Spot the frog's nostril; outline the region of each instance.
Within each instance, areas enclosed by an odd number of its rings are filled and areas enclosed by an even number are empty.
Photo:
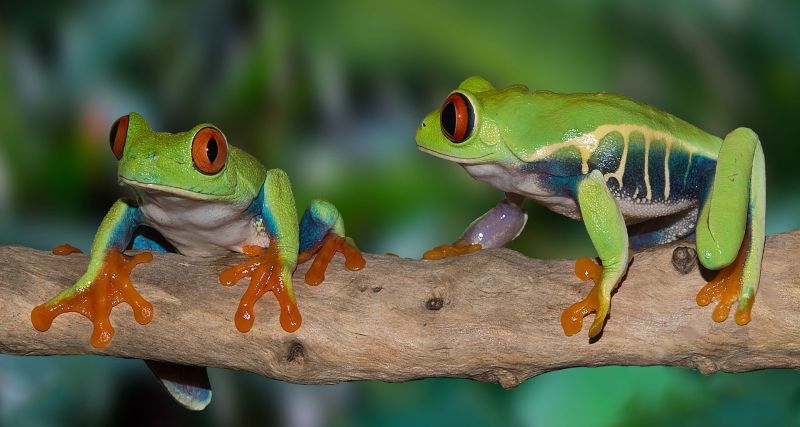
[[[421,125],[422,128],[423,126],[423,128],[427,126],[426,122],[424,120]]]

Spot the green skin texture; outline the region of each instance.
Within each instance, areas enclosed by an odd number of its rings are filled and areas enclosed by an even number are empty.
[[[765,198],[765,178],[763,153],[757,135],[748,128],[738,128],[721,140],[675,117],[644,104],[613,94],[561,94],[545,91],[531,91],[521,84],[498,90],[482,77],[469,77],[453,93],[463,94],[472,106],[474,113],[474,128],[463,142],[455,143],[445,137],[440,126],[440,110],[433,111],[424,119],[417,132],[416,143],[422,151],[457,163],[468,169],[477,166],[498,165],[497,171],[484,180],[508,193],[515,193],[514,185],[506,183],[525,175],[537,161],[562,162],[583,167],[573,188],[548,188],[548,195],[573,200],[578,209],[572,209],[543,196],[536,199],[555,211],[582,220],[604,267],[599,287],[600,305],[588,335],[595,336],[601,331],[610,307],[611,293],[624,275],[631,258],[627,225],[635,222],[629,218],[647,219],[659,217],[656,201],[626,208],[626,214],[621,213],[622,199],[609,188],[613,178],[596,170],[588,170],[581,160],[581,149],[589,156],[597,149],[597,145],[576,143],[599,129],[605,129],[597,138],[617,129],[624,135],[634,128],[642,137],[629,139],[631,145],[659,139],[677,141],[673,146],[716,164],[707,192],[698,192],[694,201],[701,208],[695,229],[699,260],[707,268],[718,270],[734,262],[747,232],[749,237],[737,310],[744,310],[752,304],[758,286],[764,242]],[[711,176],[694,176],[695,181],[707,183]],[[638,161],[629,156],[628,163]]]
[[[85,273],[70,287],[48,302],[54,304],[89,287],[102,269],[105,255],[109,249],[125,250],[131,241],[135,228],[141,225],[154,226],[139,208],[148,202],[150,193],[154,190],[173,197],[165,200],[179,202],[187,201],[229,206],[232,213],[229,223],[246,222],[245,230],[252,224],[255,235],[265,235],[269,243],[278,245],[278,256],[282,267],[281,276],[290,296],[294,300],[291,277],[297,262],[299,239],[298,222],[294,199],[288,176],[280,169],[267,170],[251,155],[229,144],[227,162],[221,171],[212,175],[201,173],[193,164],[191,149],[194,134],[211,124],[200,124],[188,131],[173,134],[152,131],[140,114],[131,112],[124,151],[119,163],[118,175],[120,182],[133,188],[137,198],[135,202],[120,198],[109,210],[96,233],[91,249],[89,265]],[[334,207],[326,202],[315,201],[314,205],[323,216],[334,217],[331,232],[344,237],[344,225]],[[215,243],[213,234],[209,236],[197,236],[197,243],[204,245],[194,253],[200,255],[212,255],[229,250],[241,250],[220,244],[219,248],[210,249]],[[263,186],[263,205],[253,207]],[[256,217],[256,213],[271,218],[265,221]],[[184,231],[190,234],[192,225],[186,224]],[[191,248],[193,242],[191,238],[183,246]],[[178,211],[181,206],[174,206],[173,210]]]

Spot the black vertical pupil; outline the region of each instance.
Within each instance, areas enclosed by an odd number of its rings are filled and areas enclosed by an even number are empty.
[[[455,134],[456,120],[456,115],[454,103],[450,101],[442,108],[441,119],[441,125],[443,129],[447,134],[451,136]]]
[[[115,144],[116,136],[118,130],[119,124],[119,120],[118,120],[113,123],[113,124],[110,131],[110,144],[113,150]]]
[[[208,159],[210,163],[214,163],[218,155],[218,145],[217,140],[212,136],[208,141],[206,147],[206,151]]]

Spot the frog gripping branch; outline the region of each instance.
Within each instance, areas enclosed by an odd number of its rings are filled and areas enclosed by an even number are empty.
[[[147,324],[158,311],[136,291],[130,279],[130,272],[137,264],[151,261],[152,255],[147,251],[130,257],[122,253],[126,248],[162,252],[175,251],[186,256],[209,256],[241,251],[255,258],[220,273],[220,283],[231,286],[244,277],[251,277],[249,287],[242,297],[233,321],[240,332],[249,332],[255,319],[254,303],[267,291],[273,292],[281,306],[280,324],[288,333],[297,330],[302,323],[291,282],[299,257],[304,261],[316,256],[308,275],[310,284],[319,284],[335,252],[344,252],[348,270],[360,270],[366,263],[352,240],[346,237],[342,218],[334,206],[324,200],[313,200],[299,225],[288,175],[278,169],[266,170],[255,158],[228,143],[222,132],[212,125],[201,124],[188,131],[174,134],[154,132],[140,115],[131,113],[114,122],[110,135],[111,150],[119,161],[119,181],[135,190],[135,201],[118,200],[102,221],[91,248],[89,266],[75,284],[31,311],[31,321],[37,330],[46,331],[56,317],[65,312],[78,312],[91,320],[94,328],[91,344],[98,348],[108,345],[115,332],[109,320],[110,309],[122,302],[129,302],[139,324]],[[211,399],[204,368],[198,373],[184,367],[179,370],[189,387],[171,381],[170,364],[152,364],[153,371],[180,402],[193,409],[202,409]],[[163,240],[143,231],[155,229]],[[58,252],[66,254],[71,251],[59,248]]]
[[[470,175],[507,193],[504,201],[471,224],[455,244],[439,246],[423,254],[425,259],[440,259],[504,245],[520,234],[528,218],[521,204],[528,197],[554,211],[577,220],[582,220],[602,263],[602,268],[585,259],[578,260],[575,273],[584,280],[593,279],[595,285],[586,298],[563,311],[562,324],[565,335],[579,333],[584,315],[597,313],[588,333],[591,338],[599,335],[609,312],[612,293],[626,273],[633,250],[672,242],[696,233],[699,261],[707,268],[721,271],[697,294],[697,304],[706,305],[717,299],[712,318],[719,323],[727,318],[731,304],[737,303],[735,321],[747,325],[759,282],[765,238],[765,179],[764,156],[756,133],[740,127],[721,140],[665,112],[621,96],[606,93],[588,94],[561,94],[545,91],[532,91],[521,84],[498,90],[482,77],[470,77],[448,96],[442,107],[426,116],[417,131],[416,140],[419,150],[462,165]]]
[[[783,335],[762,332],[776,329],[775,310],[793,310],[796,299],[781,299],[767,292],[756,309],[758,319],[741,334],[729,334],[735,325],[707,328],[691,342],[688,356],[679,345],[659,355],[650,350],[662,341],[652,332],[666,329],[650,319],[676,313],[691,296],[662,285],[656,293],[642,270],[662,265],[666,255],[686,248],[666,246],[639,254],[634,251],[696,236],[698,261],[718,274],[695,295],[701,307],[716,301],[711,318],[722,323],[735,303],[735,323],[747,325],[760,280],[765,241],[765,166],[758,135],[746,128],[735,129],[722,140],[670,115],[627,98],[609,94],[558,94],[517,85],[498,90],[479,76],[465,80],[419,127],[415,141],[420,150],[459,164],[472,176],[505,192],[505,199],[469,225],[459,239],[424,253],[427,260],[466,255],[470,258],[440,263],[369,255],[372,265],[346,296],[326,286],[302,297],[316,319],[336,319],[337,327],[307,328],[302,336],[288,336],[303,324],[291,280],[298,265],[310,261],[304,277],[308,285],[320,285],[336,252],[343,254],[347,271],[363,269],[366,260],[346,233],[340,211],[324,200],[313,200],[299,219],[288,175],[279,169],[267,170],[253,157],[231,145],[219,129],[207,123],[176,134],[154,132],[136,112],[122,117],[111,128],[110,147],[119,162],[119,182],[133,188],[134,200],[120,199],[113,205],[97,230],[85,272],[67,290],[16,265],[15,256],[35,256],[15,248],[3,248],[14,266],[0,266],[16,282],[30,276],[44,286],[33,302],[0,279],[10,307],[25,307],[8,313],[9,332],[3,343],[6,351],[40,354],[85,353],[85,339],[62,346],[62,335],[35,333],[24,318],[16,330],[13,322],[38,302],[57,295],[32,309],[29,319],[37,331],[47,331],[62,312],[78,312],[92,321],[91,344],[101,353],[139,358],[154,336],[161,347],[147,354],[147,364],[174,398],[190,409],[202,409],[210,402],[211,392],[205,368],[190,365],[248,369],[279,379],[307,383],[326,383],[362,379],[404,380],[433,376],[464,376],[511,387],[531,376],[556,368],[610,364],[665,364],[697,367],[705,372],[797,365]],[[531,271],[564,286],[564,262],[532,260],[510,251],[481,251],[503,246],[520,235],[529,218],[522,204],[528,197],[556,212],[582,222],[602,264],[585,257],[575,261],[575,275],[595,284],[578,303],[570,297],[558,302],[559,289],[531,292],[513,285]],[[226,291],[218,285],[200,297],[188,290],[193,284],[216,281],[231,287],[246,277],[250,280],[231,316],[238,333],[228,333],[231,317],[218,314],[208,338],[219,351],[207,355],[193,330],[198,319],[187,317],[147,326],[160,335],[133,334],[106,350],[114,335],[109,314],[116,304],[128,302],[139,325],[189,303],[218,304]],[[608,330],[640,346],[639,353],[602,340],[589,349],[582,341],[568,340],[544,352],[538,341],[581,332],[585,316],[595,312],[588,336],[598,338],[610,317],[612,294],[624,279],[632,285],[614,298],[617,315]],[[154,260],[150,252],[176,252],[188,258],[159,257],[142,272],[175,298],[150,304],[135,288],[129,274],[136,265]],[[257,300],[270,291],[278,302],[280,324],[254,328]],[[794,264],[766,257],[765,284],[797,278]],[[218,273],[196,268],[209,264],[196,256],[221,256],[235,251],[251,257]],[[682,275],[653,278],[663,284],[700,282],[700,276],[675,267]],[[770,253],[800,244],[796,233],[770,239]],[[533,310],[548,318],[561,316],[561,327],[521,321]],[[241,352],[242,339],[257,338],[269,348],[263,352]],[[452,334],[466,319],[474,319],[474,334]],[[331,271],[329,282],[354,285],[346,273]],[[441,358],[441,342],[449,338],[460,350]],[[643,301],[641,295],[675,295],[674,301]],[[478,295],[476,304],[450,304],[461,295]],[[697,324],[700,308],[675,321]],[[498,313],[498,300],[507,294],[516,301]],[[752,333],[772,347],[743,340]],[[75,249],[64,245],[52,253],[66,256]],[[763,357],[765,349],[777,348],[780,358]],[[609,357],[599,361],[591,356],[599,348]],[[729,349],[730,338],[747,349]],[[429,287],[444,276],[448,286]],[[137,328],[128,315],[120,323]],[[492,291],[499,283],[503,296]],[[522,337],[535,337],[533,346]]]

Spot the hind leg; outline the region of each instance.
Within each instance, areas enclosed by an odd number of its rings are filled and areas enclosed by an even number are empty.
[[[630,247],[633,251],[673,242],[691,235],[694,231],[696,226],[698,215],[698,208],[691,208],[689,210],[665,217],[655,219],[628,227],[628,231],[630,240]]]
[[[697,303],[702,306],[708,305],[713,299],[718,300],[712,318],[719,323],[727,318],[731,304],[738,301],[735,321],[742,326],[750,321],[750,311],[758,288],[765,237],[765,172],[763,151],[757,136],[751,129],[739,128],[727,135],[721,148],[713,184],[703,207],[697,227],[698,256],[702,264],[710,269],[721,270],[715,279],[708,283],[697,295]]]
[[[300,231],[300,253],[298,257],[298,263],[303,263],[314,257],[314,261],[305,276],[306,283],[313,285],[321,283],[324,279],[326,269],[336,252],[341,252],[345,258],[345,267],[349,270],[355,271],[364,267],[365,260],[350,237],[346,237],[343,219],[334,205],[327,201],[319,199],[313,199],[302,216],[299,227]]]

